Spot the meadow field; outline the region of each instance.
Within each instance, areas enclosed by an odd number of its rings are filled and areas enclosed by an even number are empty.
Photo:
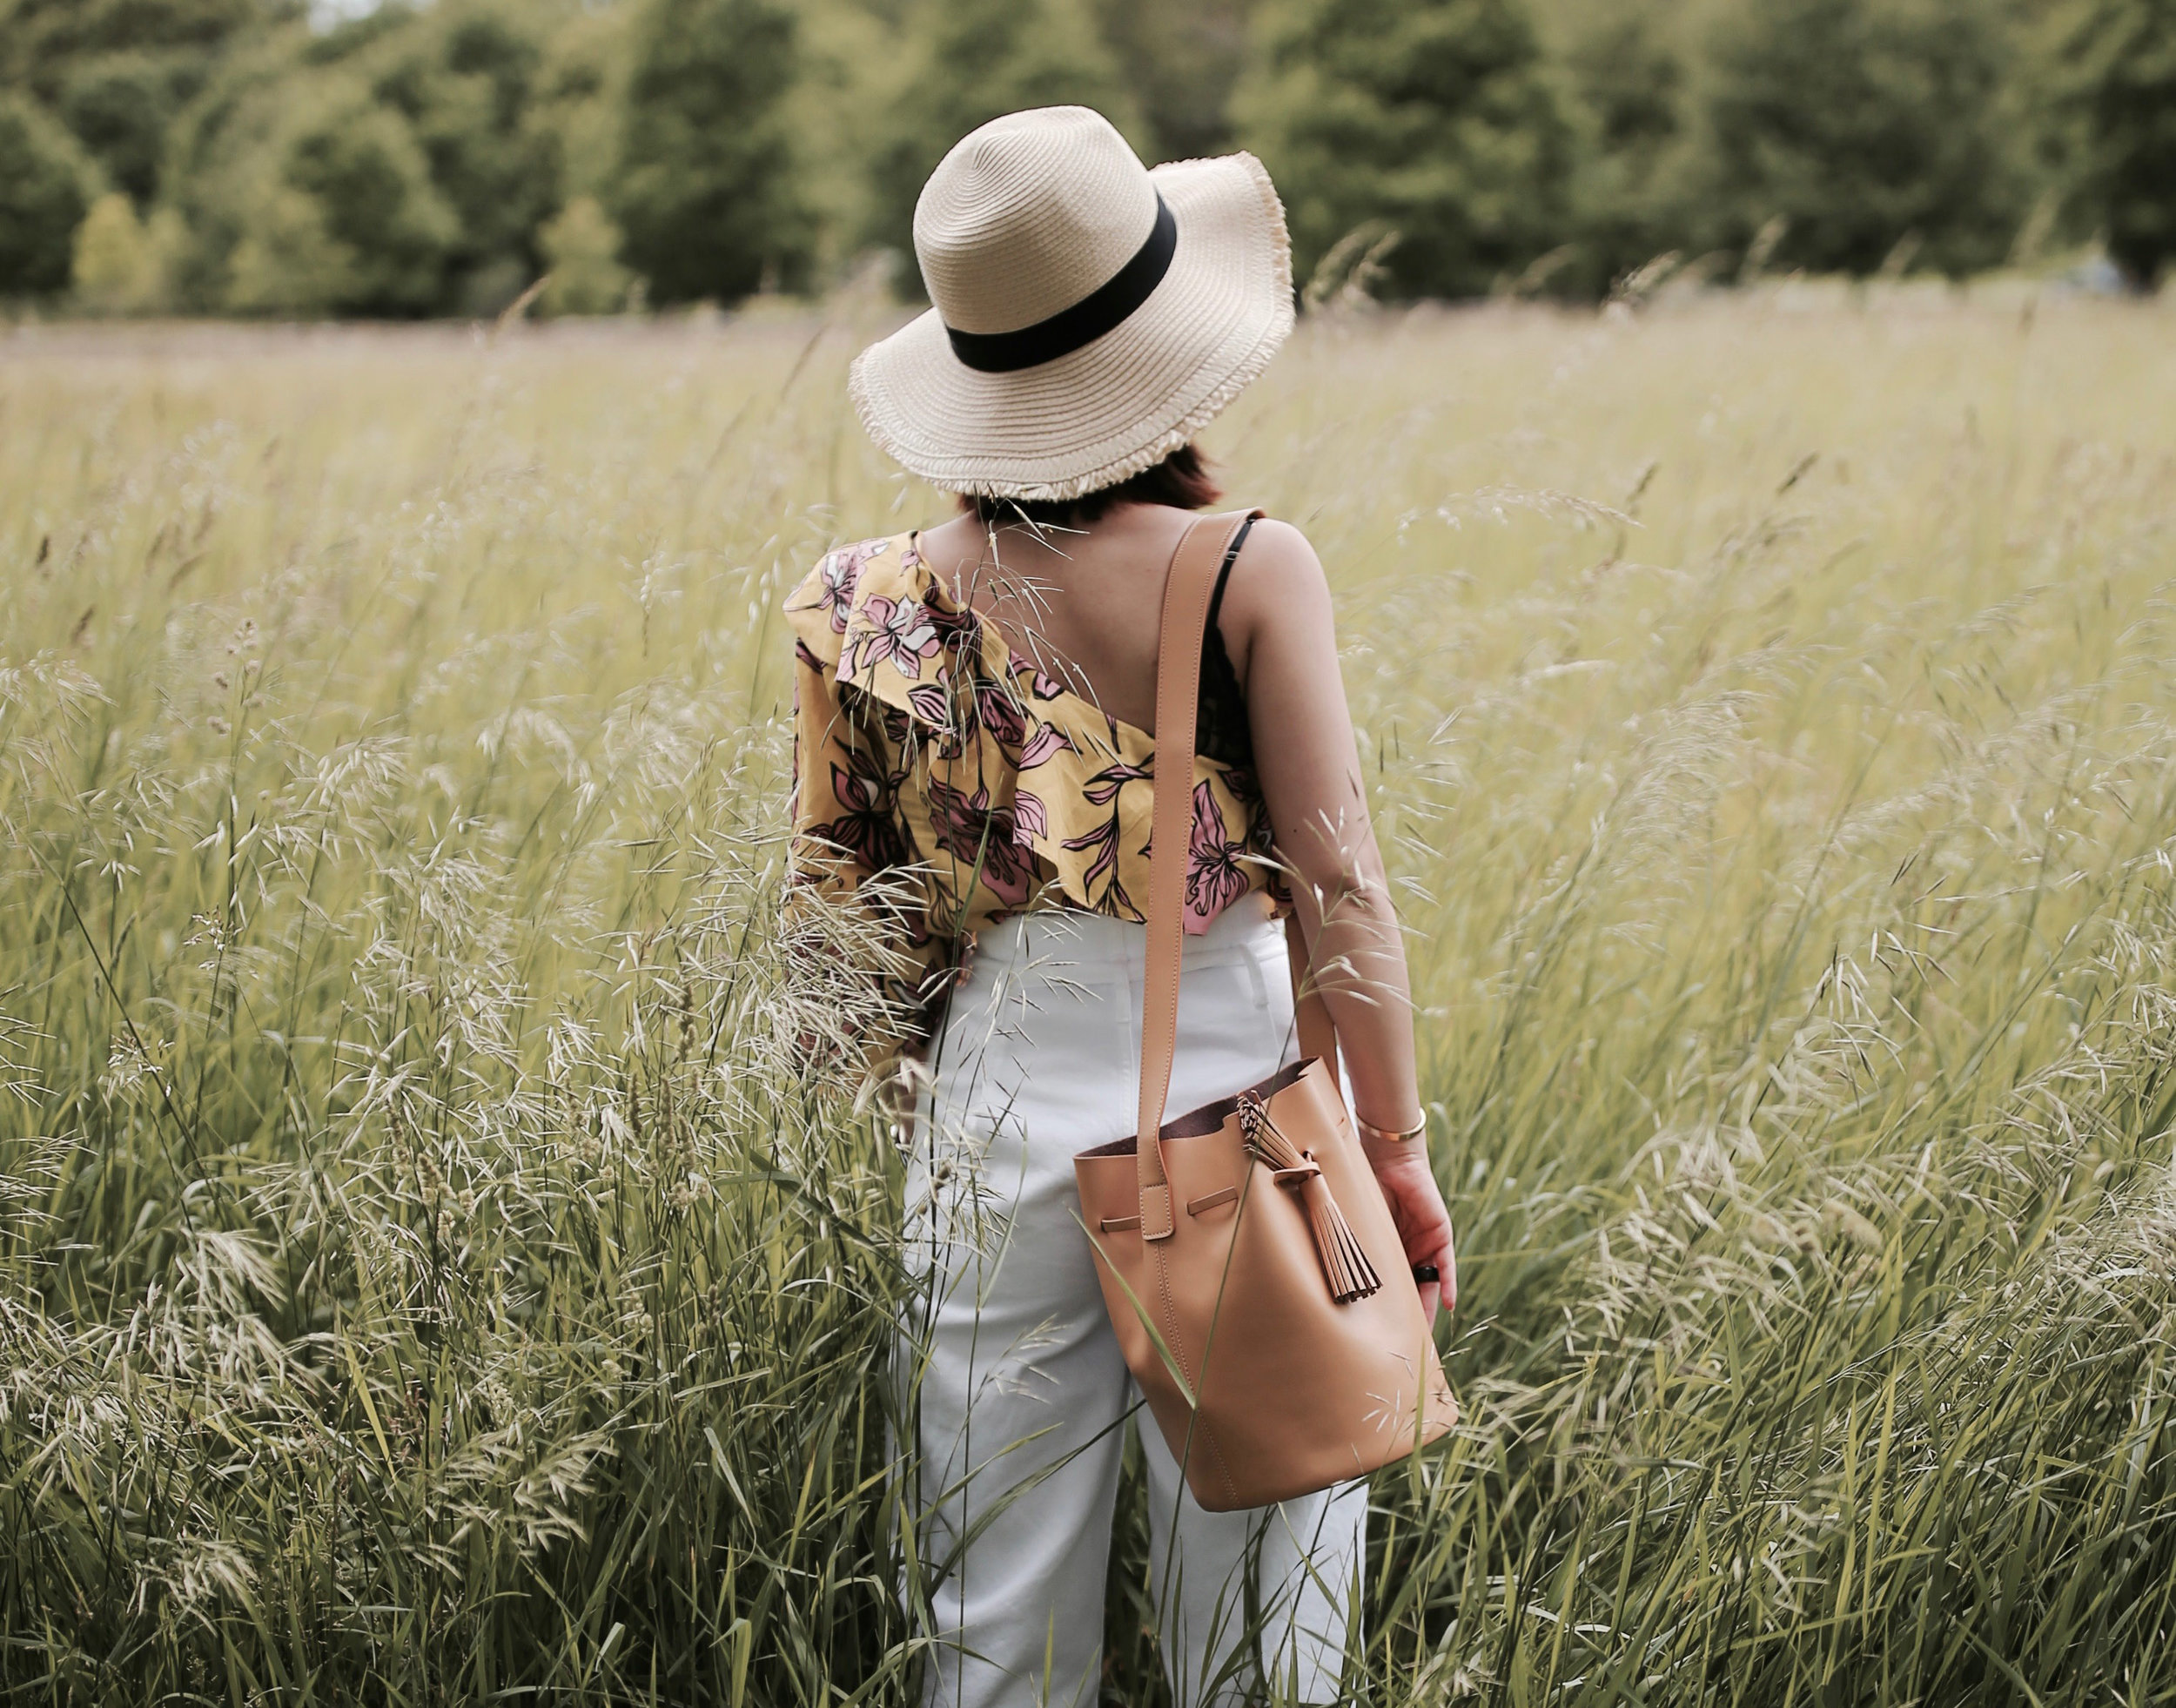
[[[910,1550],[890,1485],[885,1348],[899,1281],[896,1144],[848,1083],[800,1065],[846,998],[792,973],[781,931],[785,591],[827,545],[943,513],[870,449],[843,400],[844,364],[886,312],[853,304],[742,319],[479,330],[19,327],[0,340],[0,1700],[29,1703],[823,1705],[906,1700],[923,1638],[892,1593]],[[1380,1478],[1352,1700],[1371,1704],[2155,1705],[2176,1693],[2176,306],[1788,285],[1591,313],[1515,306],[1319,314],[1207,440],[1233,491],[1309,530],[1336,584],[1348,686],[1413,949],[1425,1086],[1461,1248],[1461,1308],[1441,1329],[1467,1416],[1450,1445]],[[1160,1701],[1145,1606],[1145,1521],[1121,1522],[1105,1700]]]

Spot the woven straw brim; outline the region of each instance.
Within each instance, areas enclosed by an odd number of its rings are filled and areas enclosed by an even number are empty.
[[[983,373],[958,360],[935,309],[861,353],[853,365],[848,387],[856,412],[875,443],[912,474],[946,491],[1024,500],[1068,500],[1126,480],[1184,445],[1259,374],[1289,333],[1293,321],[1289,244],[1281,205],[1266,171],[1251,154],[1157,166],[1150,176],[1172,212],[1179,240],[1169,271],[1145,301],[1111,333],[1056,360],[1012,373]]]

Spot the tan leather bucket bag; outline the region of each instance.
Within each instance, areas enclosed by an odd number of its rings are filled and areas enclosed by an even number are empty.
[[[1159,647],[1154,796],[1138,1136],[1077,1154],[1076,1178],[1107,1308],[1125,1357],[1198,1503],[1209,1511],[1242,1510],[1304,1495],[1373,1471],[1450,1430],[1458,1415],[1390,1212],[1354,1133],[1338,1084],[1334,1035],[1326,1006],[1300,978],[1306,954],[1295,922],[1289,928],[1302,1059],[1258,1084],[1165,1122],[1175,1045],[1201,649],[1215,575],[1246,515],[1203,517],[1184,535],[1169,572]]]

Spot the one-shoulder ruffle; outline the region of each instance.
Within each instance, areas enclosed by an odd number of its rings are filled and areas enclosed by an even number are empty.
[[[1068,906],[1138,921],[1147,894],[1155,751],[1150,734],[1105,713],[1008,647],[994,628],[954,600],[920,556],[911,534],[861,542],[828,554],[785,601],[800,669],[817,677],[799,697],[800,784],[796,831],[833,850],[850,842],[870,870],[901,861],[925,865],[935,886],[928,925],[937,936],[958,936],[1029,907]],[[1185,927],[1196,934],[1241,896],[1264,890],[1279,898],[1266,818],[1251,773],[1197,755]]]

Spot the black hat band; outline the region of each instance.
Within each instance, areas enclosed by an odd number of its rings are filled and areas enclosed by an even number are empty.
[[[1174,217],[1159,192],[1155,224],[1143,245],[1116,274],[1087,297],[1040,321],[1012,332],[989,334],[968,333],[947,326],[947,334],[955,353],[964,365],[987,373],[1012,372],[1046,363],[1075,351],[1115,328],[1145,301],[1167,272],[1175,252],[1177,232]]]

